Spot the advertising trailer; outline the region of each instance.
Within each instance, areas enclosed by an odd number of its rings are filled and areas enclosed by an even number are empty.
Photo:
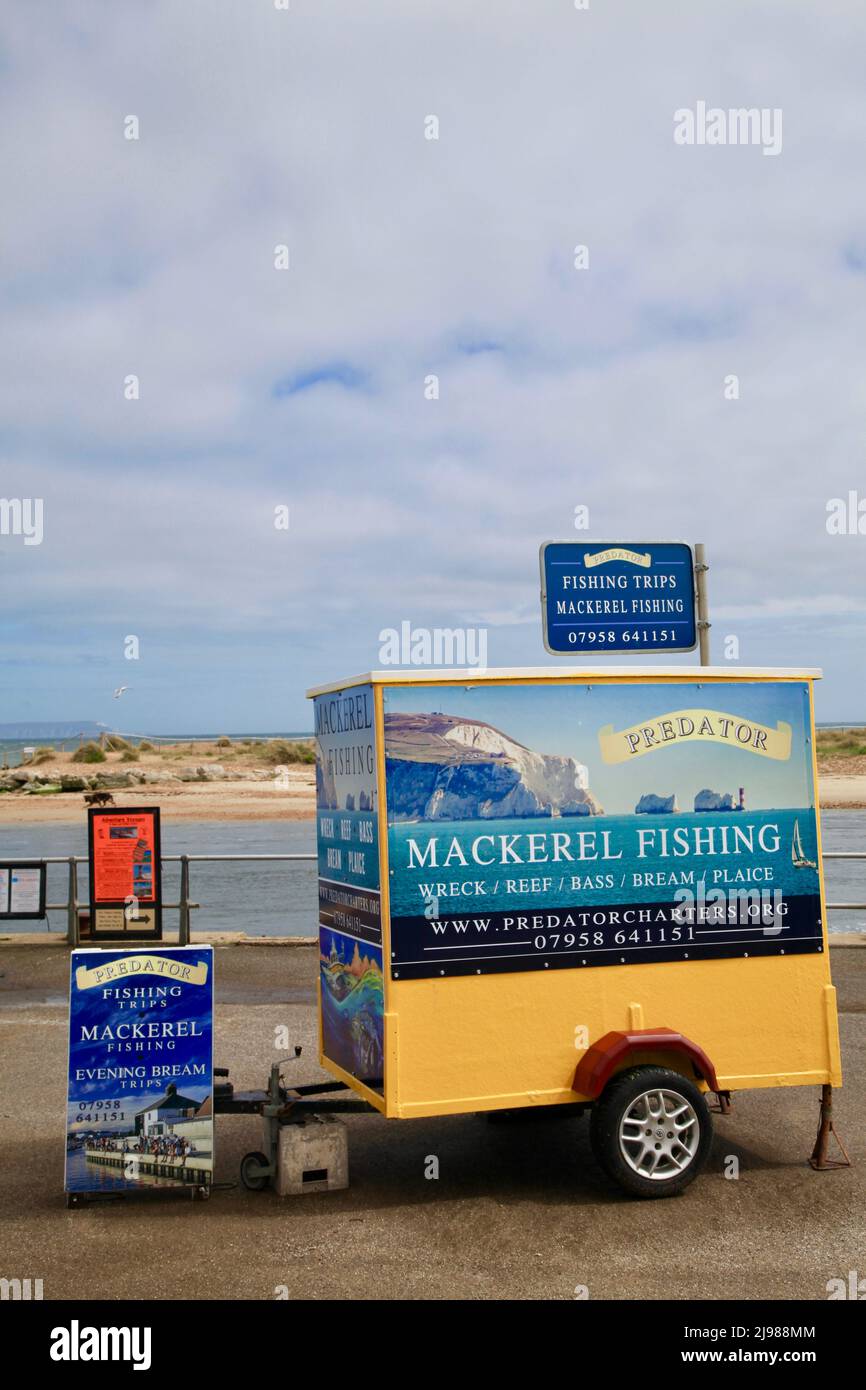
[[[610,666],[595,668],[375,672],[312,690],[317,744],[320,1054],[323,1066],[386,1116],[397,1118],[563,1106],[590,1109],[593,1147],[607,1173],[636,1196],[660,1196],[681,1190],[700,1170],[711,1140],[710,1102],[725,1113],[736,1090],[842,1084],[835,994],[830,975],[817,796],[812,690],[816,670]]]

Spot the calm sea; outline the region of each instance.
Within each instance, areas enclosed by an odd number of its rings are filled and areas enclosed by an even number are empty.
[[[242,931],[254,935],[280,936],[315,935],[317,927],[317,880],[315,860],[297,863],[210,863],[190,865],[191,897],[202,905],[193,915],[194,930]],[[183,823],[163,828],[163,853],[168,854],[316,853],[315,821],[304,821],[242,821],[211,823]],[[14,857],[87,856],[86,823],[78,825],[57,824],[23,827],[0,826],[0,860]],[[866,852],[866,810],[828,810],[821,815],[825,850]],[[827,900],[866,902],[866,861],[830,861],[826,865]],[[866,910],[830,912],[830,931],[866,931]],[[65,900],[67,871],[64,865],[48,865],[48,902]],[[179,865],[164,865],[164,895],[167,901],[178,901]],[[66,928],[65,912],[57,910],[48,912],[48,928],[63,934]],[[86,864],[79,866],[79,900],[86,903],[88,887]],[[32,922],[2,923],[2,932],[34,930]],[[175,927],[178,914],[166,912],[166,926]],[[514,821],[504,823],[513,831]],[[401,826],[401,834],[413,827]]]
[[[210,863],[190,866],[190,897],[203,906],[192,914],[193,930],[241,931],[254,935],[315,935],[317,928],[317,879],[315,860],[301,863]],[[240,821],[188,823],[162,827],[162,849],[164,855],[197,854],[316,853],[315,821],[304,821]],[[87,855],[86,821],[78,825],[54,824],[24,827],[0,826],[0,859]],[[65,865],[48,865],[47,901],[64,902],[68,873]],[[163,893],[166,901],[178,902],[180,865],[168,863],[163,866]],[[79,902],[86,903],[89,894],[87,864],[79,866]],[[65,933],[65,911],[48,911],[49,929]],[[8,923],[9,930],[34,930],[33,922]],[[176,927],[177,912],[165,913],[165,925]]]

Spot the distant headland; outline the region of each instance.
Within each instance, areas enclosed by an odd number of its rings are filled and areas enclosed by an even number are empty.
[[[14,723],[0,723],[0,740],[11,740],[32,739],[37,742],[50,739],[63,741],[76,738],[82,735],[88,738],[98,737],[108,727],[93,720],[80,721],[25,721]]]

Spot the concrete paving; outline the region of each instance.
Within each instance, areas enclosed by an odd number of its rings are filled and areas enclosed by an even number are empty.
[[[586,1119],[535,1116],[500,1124],[472,1116],[402,1122],[362,1115],[349,1117],[350,1189],[281,1200],[269,1191],[255,1195],[236,1185],[240,1156],[262,1146],[256,1117],[218,1117],[216,1191],[202,1204],[181,1196],[114,1199],[68,1212],[63,1195],[68,950],[58,942],[41,946],[6,940],[0,951],[0,1277],[43,1279],[45,1299],[272,1299],[276,1298],[571,1299],[580,1285],[595,1299],[825,1299],[828,1279],[866,1274],[866,1016],[866,950],[834,946],[831,963],[840,998],[845,1087],[835,1097],[836,1120],[855,1167],[817,1175],[806,1165],[818,1120],[817,1088],[738,1093],[731,1117],[716,1120],[716,1138],[708,1168],[680,1199],[634,1203],[608,1184],[591,1160]],[[236,1089],[263,1087],[275,1050],[275,1030],[285,1025],[304,1053],[286,1063],[286,1077],[299,1083],[322,1077],[315,1059],[315,950],[307,946],[277,951],[249,945],[217,947],[217,1063],[230,1066]],[[740,1159],[740,1178],[733,1182],[722,1175],[728,1154]],[[439,1180],[424,1177],[430,1155],[439,1159]]]

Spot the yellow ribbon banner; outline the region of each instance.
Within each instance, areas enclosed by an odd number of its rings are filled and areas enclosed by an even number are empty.
[[[209,967],[206,962],[196,963],[143,953],[135,953],[112,962],[92,967],[79,966],[76,971],[76,986],[81,991],[141,976],[156,976],[163,980],[192,985],[206,985]]]
[[[621,547],[615,547],[593,554],[586,553],[583,558],[585,567],[590,568],[614,561],[624,561],[645,568],[651,567],[651,557],[649,553],[643,554]]]
[[[682,709],[655,717],[646,722],[617,732],[611,723],[599,730],[598,737],[603,761],[608,764],[622,763],[633,757],[685,742],[698,741],[711,741],[781,761],[789,760],[791,751],[792,729],[787,722],[779,720],[775,729],[737,715],[709,709]]]

